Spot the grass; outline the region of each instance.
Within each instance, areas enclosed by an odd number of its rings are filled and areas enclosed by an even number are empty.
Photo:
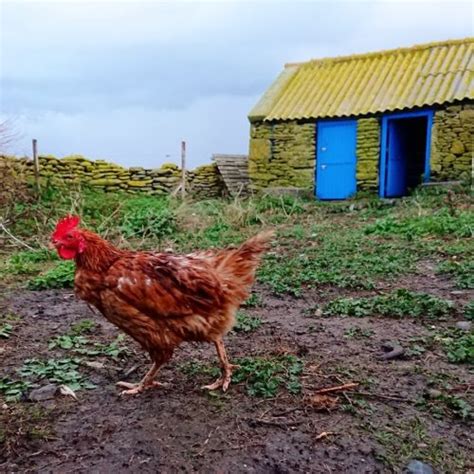
[[[407,317],[420,319],[437,319],[444,318],[452,314],[454,310],[454,304],[449,300],[442,299],[429,294],[423,293],[412,292],[406,289],[399,289],[391,293],[372,297],[358,298],[341,298],[333,300],[324,306],[321,313],[326,316],[346,316],[357,317],[378,316],[396,318],[403,318]]]

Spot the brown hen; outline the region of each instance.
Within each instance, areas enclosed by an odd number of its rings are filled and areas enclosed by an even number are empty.
[[[234,366],[229,363],[222,338],[234,325],[236,312],[241,303],[247,298],[261,257],[272,235],[271,231],[261,233],[249,239],[238,248],[179,255],[167,253],[135,252],[119,249],[92,232],[78,227],[79,217],[68,216],[58,222],[51,239],[61,258],[76,260],[76,270],[74,282],[76,295],[97,308],[107,319],[133,338],[150,354],[153,365],[142,380],[137,385],[119,381],[118,386],[127,388],[123,394],[136,394],[147,388],[159,385],[154,379],[160,367],[171,358],[174,350],[184,341],[211,342],[215,344],[221,367],[221,378],[204,388],[228,390]]]

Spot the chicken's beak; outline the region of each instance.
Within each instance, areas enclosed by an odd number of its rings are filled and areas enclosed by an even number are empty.
[[[48,249],[51,250],[55,250],[56,248],[56,246],[51,240],[48,245]]]

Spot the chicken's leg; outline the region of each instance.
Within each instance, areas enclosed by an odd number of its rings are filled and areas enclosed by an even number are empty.
[[[204,389],[211,390],[215,390],[221,387],[224,393],[227,389],[231,381],[232,374],[234,369],[239,368],[239,366],[231,364],[230,365],[222,339],[218,339],[218,340],[214,342],[216,347],[217,353],[220,361],[222,374],[220,378],[216,380],[213,384],[208,385],[201,387]]]
[[[137,384],[120,381],[115,385],[128,389],[121,392],[121,395],[132,395],[137,394],[142,392],[146,389],[153,387],[163,387],[163,384],[154,380],[155,377],[160,367],[170,359],[172,355],[172,351],[166,351],[160,354],[152,353],[153,364],[142,380]]]

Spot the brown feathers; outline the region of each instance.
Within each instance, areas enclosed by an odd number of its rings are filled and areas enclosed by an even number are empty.
[[[216,341],[232,328],[237,307],[247,298],[262,254],[266,249],[273,232],[264,232],[248,240],[238,248],[222,250],[215,252],[199,252],[187,255],[177,255],[165,253],[132,252],[119,250],[95,234],[86,230],[75,230],[79,233],[85,242],[85,250],[76,256],[77,269],[75,279],[75,289],[78,296],[97,307],[105,317],[135,339],[153,356],[163,353],[169,354],[183,341]]]

